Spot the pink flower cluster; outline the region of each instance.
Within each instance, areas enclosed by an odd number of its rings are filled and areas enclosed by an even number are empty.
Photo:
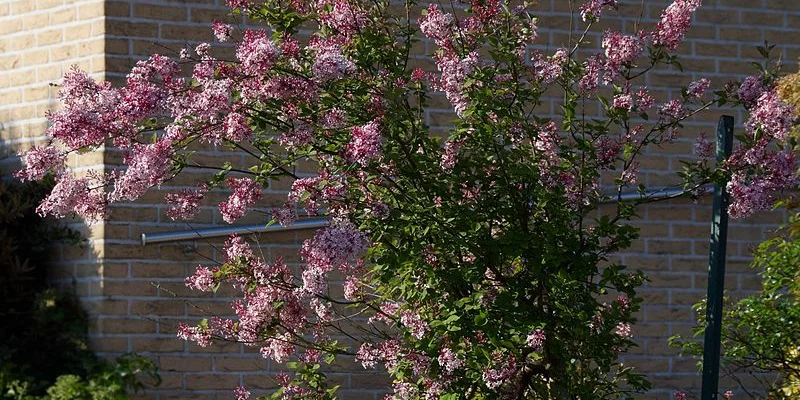
[[[482,377],[486,386],[491,389],[497,389],[505,383],[511,381],[518,374],[519,369],[514,356],[509,356],[505,357],[499,354],[494,355],[496,365],[492,368],[488,368],[483,371]]]
[[[536,329],[533,333],[529,334],[526,339],[527,345],[531,347],[534,351],[538,352],[542,352],[544,348],[546,337],[544,330],[540,329]]]
[[[336,30],[339,37],[347,41],[355,34],[364,30],[367,26],[369,19],[368,14],[350,1],[342,0],[335,0],[331,2],[325,1],[320,2],[320,5],[331,4],[330,11],[324,11],[320,13],[320,20],[323,24]]]
[[[605,52],[607,59],[606,68],[611,71],[619,71],[620,67],[625,64],[634,62],[644,50],[644,43],[641,37],[624,35],[617,31],[606,30],[602,40],[602,46]],[[616,72],[612,73],[616,76]]]
[[[426,13],[419,19],[420,29],[425,36],[433,40],[439,47],[450,47],[453,34],[453,23],[454,19],[452,14],[447,14],[443,13],[436,4],[430,4]]]
[[[257,202],[262,196],[262,190],[259,184],[251,179],[247,178],[229,178],[227,182],[229,187],[234,191],[227,200],[220,203],[219,208],[225,222],[231,223],[245,215],[247,211],[247,207],[251,206]]]
[[[172,193],[165,195],[165,200],[169,206],[169,208],[166,213],[172,220],[191,220],[199,213],[199,203],[204,197],[208,189],[206,185],[202,185],[195,189],[185,189],[178,193]]]
[[[465,144],[465,139],[459,139],[457,140],[449,140],[445,143],[442,156],[441,155],[440,165],[443,171],[447,173],[452,172],[453,169],[458,161],[458,157],[461,147]]]
[[[661,19],[652,35],[653,44],[659,46],[663,46],[669,51],[674,51],[679,46],[691,24],[692,15],[701,4],[701,0],[676,0],[667,7],[662,15]]]
[[[471,103],[463,88],[464,83],[468,77],[477,66],[478,62],[478,52],[473,52],[463,59],[454,54],[444,54],[436,57],[436,62],[441,75],[439,87],[445,94],[447,98],[454,107],[457,115],[461,116]]]
[[[54,172],[58,175],[64,172],[65,168],[66,153],[58,150],[53,145],[42,147],[35,146],[25,152],[18,153],[26,167],[14,173],[14,176],[19,178],[24,181],[30,181],[42,179],[48,172]]]
[[[580,8],[580,12],[583,22],[591,21],[599,19],[602,13],[603,7],[617,7],[617,0],[589,0],[588,2],[581,5]]]
[[[374,120],[363,126],[352,128],[352,140],[347,144],[345,152],[345,157],[350,161],[366,166],[372,160],[381,156],[381,128],[378,120]]]
[[[769,90],[760,95],[756,101],[754,106],[750,111],[750,115],[745,125],[751,132],[759,131],[769,138],[773,138],[781,141],[786,140],[796,117],[793,107],[783,101],[779,96],[775,90]]]
[[[560,48],[548,59],[538,52],[534,53],[532,60],[532,64],[531,68],[535,78],[544,85],[547,85],[553,82],[560,77],[563,73],[564,64],[568,61],[568,49]]]
[[[104,195],[100,189],[96,188],[91,188],[89,178],[77,178],[68,173],[59,176],[56,184],[49,195],[42,202],[37,208],[37,213],[42,216],[49,214],[58,217],[64,217],[73,212],[89,221],[93,221],[104,218],[107,214],[107,202]]]
[[[458,355],[449,347],[442,347],[439,354],[437,360],[441,368],[449,374],[451,374],[464,365],[464,360]]]
[[[351,262],[358,261],[369,245],[369,241],[366,235],[350,223],[343,222],[318,230],[313,238],[307,240],[302,244],[301,255],[307,264],[307,269],[313,269],[327,272],[337,269],[345,271],[352,269]]]
[[[212,290],[215,283],[214,272],[207,268],[206,267],[198,266],[194,275],[186,278],[185,281],[186,286],[192,289],[206,292]]]
[[[247,117],[240,113],[234,112],[230,112],[225,118],[223,125],[224,135],[226,139],[235,142],[240,142],[245,140],[252,136],[252,130],[248,124]]]
[[[212,26],[214,34],[218,41],[223,42],[228,42],[231,38],[233,28],[231,25],[225,24],[218,20],[214,20]]]
[[[114,185],[114,190],[109,197],[111,201],[124,200],[136,200],[141,196],[151,187],[161,183],[168,178],[171,168],[171,158],[174,152],[171,140],[158,140],[156,143],[143,145],[139,144],[134,144],[125,155],[124,162],[127,166],[127,170],[116,178]]]
[[[271,41],[267,32],[262,30],[245,30],[242,41],[236,51],[236,57],[240,62],[245,73],[257,76],[263,76],[267,74],[276,62],[280,54],[280,49]]]
[[[312,69],[312,73],[315,81],[319,83],[324,83],[339,80],[343,78],[347,75],[355,72],[356,68],[355,64],[344,56],[341,49],[338,45],[330,43],[324,43],[316,47],[316,52]]]
[[[702,78],[689,84],[687,88],[687,96],[698,99],[703,96],[710,85],[710,81],[706,78]]]
[[[196,342],[198,346],[202,347],[206,347],[211,344],[212,338],[210,330],[204,328],[199,326],[189,326],[181,322],[178,327],[178,337],[182,339]]]

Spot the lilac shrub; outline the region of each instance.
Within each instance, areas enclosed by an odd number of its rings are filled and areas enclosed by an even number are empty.
[[[57,186],[39,208],[40,214],[75,215],[91,220],[106,218],[109,203],[134,200],[190,167],[209,171],[208,179],[165,197],[172,219],[193,219],[209,192],[224,187],[233,192],[217,206],[225,222],[233,223],[262,202],[262,190],[277,178],[294,179],[288,197],[272,212],[273,220],[291,226],[301,209],[308,215],[325,215],[331,223],[301,245],[302,268],[295,274],[281,259],[260,258],[242,237],[233,236],[224,244],[225,262],[213,267],[200,266],[185,284],[203,292],[231,284],[241,295],[232,305],[235,319],[214,317],[194,326],[182,324],[177,335],[207,347],[217,340],[234,340],[258,347],[263,356],[292,367],[293,375],[280,375],[274,398],[334,398],[320,366],[346,353],[367,368],[384,368],[394,379],[392,399],[520,398],[533,399],[619,399],[648,388],[645,378],[617,360],[632,344],[632,325],[641,301],[636,292],[645,276],[609,260],[638,236],[629,222],[639,201],[599,210],[607,191],[645,190],[638,177],[639,160],[649,145],[669,146],[684,121],[715,104],[733,103],[751,110],[747,133],[724,169],[715,169],[704,161],[686,164],[686,192],[731,175],[732,216],[743,216],[771,206],[774,194],[795,183],[795,159],[788,150],[770,144],[786,138],[796,116],[775,94],[772,74],[750,77],[740,86],[712,94],[705,78],[692,83],[676,98],[660,103],[640,81],[656,65],[679,65],[671,52],[679,46],[701,0],[674,0],[657,24],[630,35],[608,29],[599,48],[585,56],[586,33],[617,0],[591,0],[579,8],[585,34],[551,52],[527,51],[538,38],[534,6],[491,0],[422,7],[412,2],[229,0],[229,6],[270,29],[247,29],[239,34],[217,20],[212,27],[217,40],[236,43],[235,61],[215,59],[209,43],[181,51],[179,61],[158,55],[138,62],[122,88],[94,81],[77,68],[66,75],[58,95],[64,106],[49,115],[51,144],[22,154],[26,167],[17,174],[24,179],[40,179],[47,171],[56,174]],[[123,171],[76,176],[66,166],[66,154],[95,150],[106,143],[124,150]],[[197,143],[227,146],[249,157],[249,168],[199,164],[190,152]],[[431,94],[442,93],[453,107],[453,121],[443,136],[426,125],[424,116]],[[421,34],[434,44],[435,71],[411,68],[412,47]],[[546,91],[563,99],[556,117],[539,113]],[[317,175],[304,178],[293,173],[299,163],[316,165]],[[333,295],[331,276],[344,276],[343,299]],[[250,398],[247,388],[237,388],[238,399]],[[180,75],[181,64],[191,66],[191,76]],[[708,157],[708,142],[697,146]]]

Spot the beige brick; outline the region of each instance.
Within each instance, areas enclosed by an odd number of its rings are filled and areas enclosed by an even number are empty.
[[[166,6],[151,4],[133,4],[133,17],[140,18],[168,21],[183,21],[187,20],[188,11],[187,7]]]
[[[154,38],[158,36],[158,25],[154,23],[132,22],[117,20],[108,20],[106,23],[106,30],[109,35],[125,37],[135,37]]]
[[[170,24],[165,24],[161,26],[161,31],[160,39],[169,39],[174,40],[176,39],[185,40],[185,38],[192,38],[195,42],[211,40],[212,35],[211,30],[207,27],[190,26],[186,25]]]
[[[193,390],[198,390],[217,389],[226,387],[233,388],[237,387],[239,384],[239,377],[234,375],[223,375],[201,374],[192,374],[185,377],[187,387]]]
[[[146,338],[131,338],[131,348],[133,352],[142,353],[146,352],[149,353],[164,353],[177,352],[183,350],[184,346],[184,341],[176,337],[160,337],[156,338],[152,337]]]
[[[198,372],[211,371],[212,369],[211,357],[201,357],[195,356],[191,357],[181,356],[182,357],[174,356],[159,356],[159,365],[162,371],[167,372]]]
[[[100,331],[105,334],[127,334],[156,333],[156,324],[155,322],[137,318],[104,318],[99,321]]]
[[[36,45],[41,46],[53,44],[63,41],[63,28],[56,28],[52,29],[38,33],[37,32],[36,39]]]
[[[20,1],[15,1],[10,4],[10,9],[11,15],[17,15],[29,12],[34,10],[35,2],[28,0],[18,0]]]
[[[214,358],[215,372],[243,372],[262,371],[266,370],[267,365],[266,360],[261,357],[256,357],[252,356],[240,357],[215,356]]]
[[[98,1],[90,4],[82,4],[78,6],[77,15],[80,20],[87,20],[104,16],[104,11],[103,2]]]

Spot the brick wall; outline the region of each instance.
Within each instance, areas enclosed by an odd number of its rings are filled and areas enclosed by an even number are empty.
[[[140,233],[191,229],[184,224],[173,223],[164,213],[163,192],[153,191],[135,204],[116,205],[109,221],[86,230],[91,239],[86,249],[58,249],[61,271],[77,279],[79,291],[93,311],[95,323],[92,332],[94,347],[108,357],[132,350],[152,358],[161,365],[164,384],[142,396],[149,399],[232,398],[231,389],[242,383],[255,390],[274,387],[272,375],[279,367],[259,357],[250,347],[228,344],[202,349],[174,337],[177,322],[198,319],[208,312],[230,313],[228,293],[205,295],[185,289],[183,280],[202,258],[218,259],[214,249],[222,240],[184,242],[139,246]],[[53,89],[47,86],[75,63],[104,79],[119,81],[136,61],[153,52],[170,55],[188,44],[211,40],[209,23],[214,18],[232,22],[218,0],[152,1],[141,0],[99,1],[22,1],[0,3],[0,66],[0,136],[6,156],[41,139],[44,111],[55,106]],[[695,321],[690,305],[705,295],[710,203],[707,198],[696,204],[680,199],[643,207],[638,224],[643,237],[619,257],[631,267],[645,270],[651,279],[642,292],[646,301],[634,334],[640,346],[625,356],[625,362],[637,365],[653,379],[654,389],[648,397],[664,399],[675,389],[699,388],[694,361],[679,357],[665,342],[674,333],[687,333]],[[668,90],[702,76],[711,78],[715,87],[752,73],[747,64],[759,58],[754,48],[765,40],[777,43],[788,72],[796,70],[794,62],[800,54],[800,3],[788,0],[706,0],[684,45],[678,51],[686,72],[659,70],[650,75],[647,82],[661,100],[676,95]],[[782,214],[764,214],[731,223],[727,288],[738,296],[758,289],[758,280],[747,267],[751,248],[783,219]],[[647,184],[657,185],[675,182],[674,171],[680,168],[679,160],[691,155],[693,139],[700,131],[712,134],[717,120],[724,110],[715,110],[687,123],[680,140],[668,150],[654,148],[641,167]],[[341,386],[342,399],[378,399],[387,380],[362,370],[359,365],[344,360],[336,365],[332,376]],[[569,1],[541,0],[540,49],[551,50],[568,40]],[[297,263],[296,248],[311,232],[301,231],[258,236],[266,257],[282,254],[289,262]],[[620,12],[609,12],[600,29],[623,26],[632,32],[641,1],[621,0]],[[211,196],[193,229],[222,223],[213,206],[225,197],[221,194]],[[452,117],[446,102],[437,98],[426,114],[430,125],[445,124]],[[667,1],[646,1],[643,23],[653,26]],[[119,164],[120,154],[108,149],[88,164],[112,169]],[[281,202],[288,184],[278,181],[268,190],[264,207]],[[183,179],[163,184],[163,191],[178,189],[190,181]],[[224,150],[204,146],[199,155],[218,157]],[[234,164],[246,162],[240,155],[227,154]],[[11,157],[2,164],[6,171],[16,163]],[[423,42],[420,49],[430,55],[432,46]],[[602,29],[590,37],[599,44]],[[555,110],[555,102],[545,104],[545,110]],[[734,111],[738,124],[745,116]]]
[[[25,150],[36,144],[43,144],[46,124],[45,113],[57,107],[56,89],[49,84],[58,82],[71,65],[77,65],[99,79],[104,78],[105,65],[104,46],[104,6],[101,0],[22,0],[0,2],[0,173],[4,178],[21,164],[14,155],[20,150]],[[88,240],[82,248],[53,247],[51,252],[54,263],[52,278],[71,287],[83,298],[90,309],[99,311],[101,266],[94,254],[94,248],[102,245],[102,226],[86,227],[81,221],[70,221],[70,225],[83,233]],[[69,159],[70,166],[81,170],[103,168],[103,154],[96,154],[79,160]]]

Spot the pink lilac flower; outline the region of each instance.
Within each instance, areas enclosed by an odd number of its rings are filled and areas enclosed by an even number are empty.
[[[589,0],[588,2],[581,5],[580,8],[580,12],[583,22],[593,21],[599,19],[602,13],[603,7],[617,7],[617,0]]]
[[[250,391],[248,391],[245,387],[241,386],[240,386],[235,389],[234,394],[236,398],[236,400],[249,400],[251,395]]]
[[[322,178],[318,176],[314,177],[296,179],[292,184],[290,191],[287,197],[288,201],[294,204],[299,203],[304,198],[305,209],[308,214],[313,215],[318,211],[319,204],[318,203],[320,195],[320,186],[322,182]]]
[[[334,28],[341,37],[348,39],[354,34],[362,30],[366,27],[369,20],[367,13],[365,11],[355,7],[351,2],[344,0],[333,0],[331,10],[320,13],[320,20],[325,25]]]
[[[442,13],[437,4],[430,4],[425,14],[419,19],[420,29],[425,36],[434,40],[438,46],[446,47],[450,45],[452,35],[453,15]]]
[[[30,181],[42,179],[48,172],[62,173],[66,167],[65,162],[67,154],[59,150],[51,145],[43,147],[34,146],[27,151],[18,153],[25,165],[23,169],[15,172],[14,175],[24,181]]]
[[[293,204],[287,202],[281,207],[277,207],[273,209],[271,213],[273,218],[279,222],[283,226],[292,226],[297,219],[298,218],[297,213]]]
[[[342,128],[346,126],[347,120],[347,112],[337,108],[333,108],[325,113],[321,119],[321,126],[325,129],[338,129]]]
[[[679,46],[683,39],[686,32],[691,25],[691,19],[694,12],[701,4],[701,0],[676,0],[666,8],[662,15],[661,19],[652,35],[653,43],[658,46],[663,46],[669,51],[674,51]]]
[[[773,199],[771,195],[771,191],[768,184],[762,180],[750,181],[744,176],[740,174],[734,174],[727,185],[727,190],[731,197],[731,201],[728,212],[732,218],[743,218],[753,214],[753,212],[770,209]]]
[[[756,102],[754,107],[750,111],[749,118],[744,125],[752,132],[759,130],[764,134],[771,138],[782,140],[786,139],[792,127],[795,116],[793,107],[785,103],[774,90],[770,90],[761,95]]]
[[[619,294],[616,299],[618,306],[621,311],[626,311],[630,308],[631,302],[629,297],[625,294]]]
[[[199,202],[204,198],[208,186],[202,185],[196,189],[184,189],[178,193],[172,193],[165,195],[165,200],[170,207],[165,213],[173,220],[191,220],[199,213]]]
[[[639,111],[643,112],[651,108],[655,104],[655,99],[652,95],[647,88],[643,87],[636,93],[636,104]]]
[[[381,134],[380,125],[376,119],[363,126],[352,128],[352,140],[346,145],[345,156],[349,161],[358,163],[365,167],[372,159],[381,156]]]
[[[632,111],[634,104],[634,100],[633,96],[629,93],[622,93],[614,96],[612,104],[614,108],[616,108],[628,111]]]
[[[363,290],[361,289],[360,282],[357,276],[351,275],[346,278],[344,285],[344,297],[346,300],[353,301],[360,300],[363,296]]]
[[[236,53],[236,57],[241,63],[244,72],[251,75],[260,76],[266,75],[275,63],[280,55],[280,50],[271,40],[266,31],[260,30],[245,30],[241,44],[237,48]]]
[[[64,217],[73,212],[89,221],[95,221],[104,218],[108,212],[106,199],[100,190],[90,190],[89,178],[78,178],[66,173],[58,176],[56,183],[48,197],[43,200],[36,210],[39,215],[44,216],[49,214],[59,218]]]
[[[785,150],[777,152],[760,152],[758,165],[765,170],[757,175],[749,175],[741,171],[734,172],[727,186],[731,199],[729,214],[732,218],[740,218],[748,216],[755,212],[770,209],[774,200],[774,194],[779,191],[796,185],[797,181],[796,173],[797,163],[794,154]],[[740,151],[735,151],[729,162],[734,166],[746,162]]]
[[[249,125],[245,116],[236,112],[232,112],[226,116],[223,125],[223,130],[224,130],[226,139],[236,142],[240,142],[245,140],[252,136],[252,130]]]
[[[685,115],[685,110],[684,105],[682,101],[678,99],[674,99],[662,105],[659,109],[659,114],[672,119],[677,120],[682,119]]]
[[[579,79],[578,84],[580,90],[584,95],[593,92],[598,86],[605,69],[605,61],[602,54],[595,54],[590,56],[584,64],[584,69],[582,77]]]
[[[393,384],[394,393],[389,400],[414,400],[419,398],[419,388],[415,385],[411,383],[405,382],[397,382]]]
[[[312,66],[312,72],[314,80],[319,83],[324,83],[342,79],[347,75],[355,72],[356,68],[355,64],[344,56],[340,47],[334,44],[325,44],[317,46],[313,65]]]
[[[620,181],[624,184],[629,185],[633,185],[637,183],[638,176],[640,163],[636,162],[630,165],[621,173],[620,177]]]
[[[122,100],[119,90],[112,88],[109,82],[96,83],[87,73],[74,67],[64,75],[61,88],[58,92],[58,97],[64,106],[56,111],[48,111],[46,115],[51,125],[46,129],[47,136],[65,145],[68,150],[72,150],[101,145],[106,139],[116,133],[128,133],[132,128],[128,121],[120,115],[118,109]]]
[[[714,144],[709,141],[705,134],[701,134],[696,140],[694,146],[694,150],[696,154],[700,157],[704,159],[710,158],[714,156],[715,152]]]
[[[212,290],[215,283],[214,273],[209,269],[205,267],[198,266],[194,275],[186,278],[185,281],[186,286],[192,289],[207,292]]]
[[[125,154],[124,159],[127,169],[114,181],[114,190],[109,196],[111,200],[136,200],[151,187],[161,183],[168,178],[171,170],[171,158],[174,153],[171,140],[160,140],[155,143],[146,145],[136,144]]]
[[[327,272],[337,268],[345,270],[351,269],[349,262],[359,259],[369,246],[369,241],[366,235],[350,223],[344,222],[338,224],[319,229],[314,236],[303,243],[301,251],[301,256],[310,268],[320,269],[322,271]]]
[[[403,310],[400,315],[400,320],[403,325],[408,329],[412,337],[418,339],[422,339],[429,330],[428,324],[416,313],[409,310]]]
[[[706,78],[702,78],[689,84],[687,91],[687,96],[695,98],[701,98],[709,87],[711,82]]]
[[[314,133],[308,125],[301,123],[296,126],[292,129],[286,132],[279,137],[278,142],[288,150],[296,150],[313,142],[314,137]]]
[[[211,58],[210,53],[210,51],[211,47],[209,43],[199,43],[195,48],[195,53],[202,59],[207,59]]]
[[[603,168],[610,168],[616,160],[622,149],[620,145],[617,141],[612,139],[607,136],[600,136],[595,143],[595,154],[597,159],[598,167]]]
[[[731,400],[734,396],[734,394],[732,390],[728,390],[723,393],[723,397],[727,400]]]
[[[548,59],[544,57],[541,53],[535,52],[532,58],[532,68],[534,76],[544,85],[550,84],[560,77],[563,73],[563,65],[568,59],[568,52],[565,48],[560,48]]]
[[[285,362],[296,352],[296,346],[291,342],[292,338],[288,333],[278,335],[274,338],[270,338],[266,339],[265,344],[260,350],[261,355],[265,358],[270,358],[279,363]]]
[[[219,204],[219,208],[225,222],[231,223],[245,215],[248,207],[256,203],[262,196],[262,191],[260,185],[251,179],[247,178],[229,178],[227,182],[229,187],[234,191],[227,200]]]
[[[197,343],[198,346],[202,347],[206,347],[211,344],[211,333],[209,329],[198,326],[193,326],[191,327],[183,323],[179,323],[177,333],[177,335],[180,339],[193,341]]]
[[[225,24],[218,20],[214,20],[212,24],[213,31],[216,38],[221,42],[225,42],[230,40],[233,28],[231,25]]]
[[[456,140],[450,140],[445,143],[442,156],[440,162],[440,166],[444,172],[448,173],[452,171],[458,160],[458,156],[461,148],[466,141],[463,139]]]
[[[226,241],[223,248],[226,256],[226,262],[234,262],[240,259],[252,259],[255,257],[253,252],[248,243],[241,237],[233,233]]]
[[[249,7],[251,3],[251,0],[226,0],[226,3],[229,7],[234,8],[245,9]]]
[[[454,107],[457,115],[461,116],[471,103],[464,91],[463,86],[466,79],[476,67],[478,63],[478,52],[471,52],[468,56],[462,59],[458,58],[456,54],[450,55],[440,55],[436,57],[436,63],[441,75],[439,85],[442,91],[444,91],[447,98]]]
[[[496,389],[516,376],[518,369],[515,357],[511,355],[504,359],[501,355],[496,355],[496,364],[493,368],[488,368],[483,371],[482,377],[486,386],[491,389]]]
[[[620,322],[615,328],[614,333],[618,336],[622,338],[629,339],[632,337],[631,325],[627,323]]]
[[[769,88],[764,85],[762,76],[748,76],[743,82],[737,90],[737,97],[742,104],[748,107],[752,106],[759,97]]]
[[[606,30],[602,40],[602,46],[604,49],[607,60],[607,69],[611,71],[611,75],[615,76],[621,67],[626,64],[631,63],[641,54],[644,49],[644,44],[640,37],[624,35],[617,31]]]
[[[364,342],[361,345],[355,356],[356,360],[360,362],[365,369],[370,368],[374,368],[380,360],[380,355],[379,351],[373,344]]]
[[[437,360],[440,366],[448,373],[452,373],[456,370],[462,367],[464,363],[463,359],[458,356],[453,350],[448,347],[443,347],[440,351],[439,355]]]
[[[546,337],[544,330],[540,329],[536,329],[534,332],[527,336],[526,341],[528,346],[532,347],[534,351],[539,352],[543,351]]]
[[[553,177],[552,171],[554,171],[554,167],[558,165],[560,161],[559,154],[559,145],[560,139],[555,122],[551,121],[538,127],[538,134],[533,143],[534,149],[538,152],[540,172],[540,181],[547,186],[551,186],[550,183],[555,184],[556,180]]]
[[[681,390],[678,390],[673,393],[674,400],[686,400],[687,398],[687,394]]]

